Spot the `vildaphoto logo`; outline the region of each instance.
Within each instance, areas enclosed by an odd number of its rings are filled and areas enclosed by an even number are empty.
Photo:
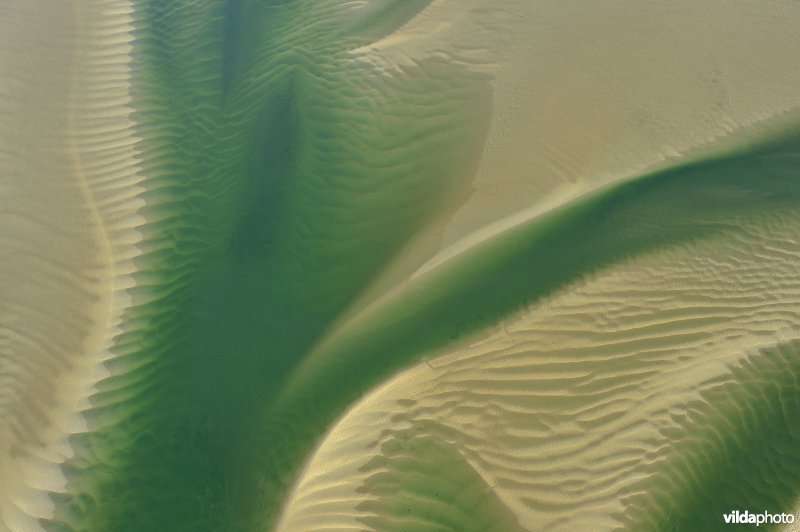
[[[781,513],[771,514],[765,511],[761,513],[751,513],[746,510],[743,512],[736,510],[727,514],[723,514],[723,519],[726,524],[754,524],[759,527],[762,524],[791,524],[795,522],[795,516],[792,514]]]

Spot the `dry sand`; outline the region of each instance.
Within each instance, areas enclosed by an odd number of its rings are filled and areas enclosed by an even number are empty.
[[[94,385],[108,373],[103,366],[114,336],[119,333],[121,313],[130,302],[126,289],[132,287],[133,257],[138,256],[141,192],[130,103],[131,2],[118,0],[70,1],[19,0],[0,7],[0,76],[3,80],[0,98],[4,118],[0,123],[0,254],[3,258],[0,268],[0,457],[0,528],[11,531],[40,529],[36,519],[50,517],[54,508],[46,492],[64,490],[65,479],[58,466],[71,454],[68,436],[88,429],[81,411],[87,408]]]

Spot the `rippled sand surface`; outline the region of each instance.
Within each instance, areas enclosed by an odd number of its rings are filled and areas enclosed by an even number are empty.
[[[800,241],[800,4],[793,2],[418,0],[175,1],[153,0],[9,0],[0,7],[0,456],[0,530],[142,531],[712,530],[729,528],[722,516],[734,510],[794,514],[800,509]]]

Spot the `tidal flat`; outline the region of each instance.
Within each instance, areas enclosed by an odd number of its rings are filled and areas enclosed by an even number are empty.
[[[782,1],[398,0],[9,0],[0,9],[0,382],[0,531],[433,531],[718,530],[732,511],[799,514],[800,500],[800,266],[800,4]],[[766,524],[758,529],[792,530],[791,524]]]

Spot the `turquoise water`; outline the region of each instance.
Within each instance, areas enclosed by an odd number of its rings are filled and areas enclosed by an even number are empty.
[[[345,59],[344,52],[388,34],[429,2],[392,2],[351,24],[334,2],[143,2],[137,3],[134,90],[148,190],[146,254],[138,262],[136,304],[128,313],[115,360],[89,415],[93,431],[75,438],[76,457],[68,463],[69,494],[57,496],[58,517],[47,526],[55,530],[259,530],[273,523],[298,469],[333,420],[355,400],[400,369],[452,346],[573,281],[630,257],[734,231],[739,215],[766,210],[793,212],[800,204],[800,133],[793,131],[729,155],[665,169],[597,193],[507,232],[467,252],[317,349],[319,340],[418,231],[437,215],[442,204],[456,205],[467,198],[491,117],[492,89],[488,78],[443,60],[428,60],[384,77]],[[792,356],[785,356],[784,383],[764,379],[762,369],[753,367],[752,393],[709,397],[752,414],[759,430],[741,427],[718,440],[702,431],[725,423],[711,415],[686,421],[686,431],[708,439],[709,448],[723,447],[737,463],[758,451],[757,459],[731,471],[729,461],[690,463],[699,453],[681,450],[694,474],[691,481],[673,480],[678,465],[666,463],[649,496],[636,499],[628,516],[632,528],[693,529],[692,516],[709,501],[723,509],[758,503],[784,511],[800,492],[800,484],[787,471],[798,463],[796,433],[784,419],[797,400]],[[441,467],[457,471],[456,461],[436,442],[420,442],[419,460],[432,453]],[[515,524],[499,501],[490,500],[483,511],[489,522]],[[443,527],[469,526],[444,516]],[[458,472],[466,486],[473,486],[469,472]],[[777,395],[759,391],[766,386],[779,386]]]

